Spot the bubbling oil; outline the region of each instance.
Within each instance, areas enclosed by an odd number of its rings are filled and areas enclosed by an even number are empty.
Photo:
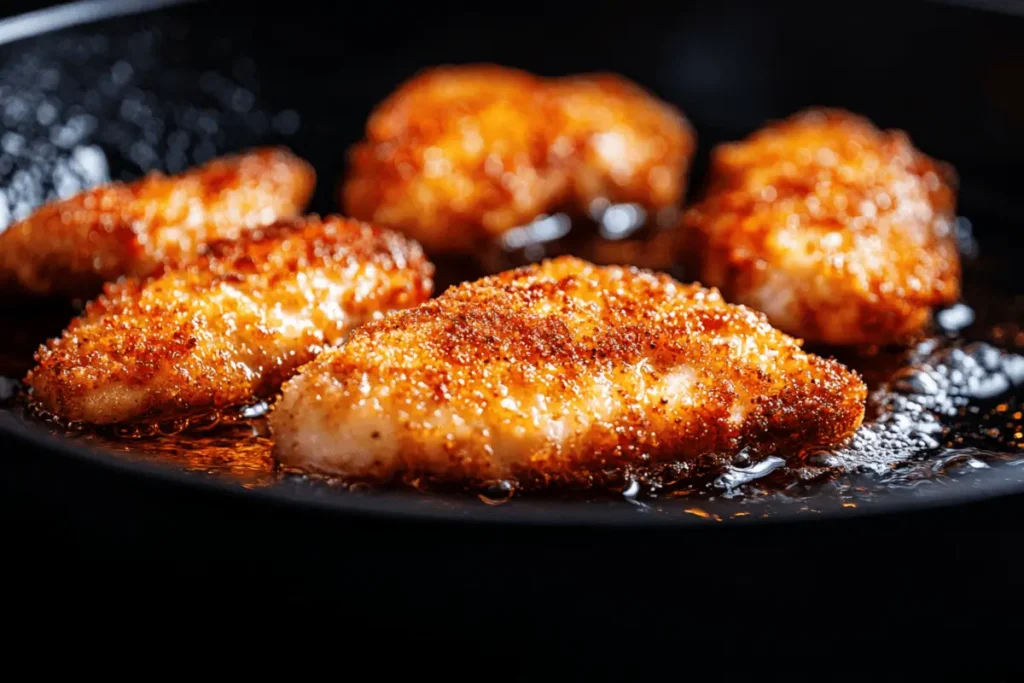
[[[272,452],[272,444],[263,419],[256,419],[223,423],[207,429],[196,431],[185,430],[180,432],[126,440],[93,433],[81,432],[72,437],[130,459],[155,461],[191,472],[227,477],[248,488],[264,487],[275,483],[279,478]]]
[[[461,491],[431,481],[427,476],[410,474],[393,483],[424,492],[465,493],[488,505],[503,505],[525,492],[543,490],[552,495],[592,498],[618,497],[629,501],[686,499],[786,497],[795,501],[827,488],[840,495],[862,501],[887,488],[911,488],[1002,465],[1024,465],[1024,354],[991,341],[967,340],[955,335],[939,335],[918,343],[913,349],[859,354],[843,360],[863,374],[871,387],[865,423],[845,449],[804,453],[788,461],[744,451],[725,462],[712,456],[702,463],[667,463],[656,468],[613,469],[571,481],[547,480],[481,482]],[[155,461],[184,470],[227,478],[249,488],[272,486],[286,479],[346,490],[370,490],[366,483],[314,476],[277,468],[265,419],[266,402],[211,417],[141,428],[127,427],[103,430],[52,428],[67,437],[129,459]],[[992,329],[992,340],[1024,342],[1024,336],[1004,326]],[[875,486],[857,485],[866,475]]]
[[[965,302],[937,312],[930,335],[907,349],[808,349],[823,355],[833,355],[863,376],[870,389],[865,423],[846,447],[830,451],[810,450],[785,460],[744,451],[730,458],[711,455],[697,461],[664,463],[655,467],[614,468],[564,480],[549,478],[479,482],[453,489],[417,472],[404,475],[390,485],[430,493],[456,493],[488,505],[502,505],[533,492],[591,500],[623,499],[645,512],[676,500],[685,513],[719,522],[723,516],[706,508],[709,501],[755,502],[778,501],[812,510],[821,501],[854,508],[891,491],[936,486],[1000,466],[1024,485],[1024,305],[1024,298],[1008,295],[1004,286],[985,276],[1001,268],[977,260],[977,250],[968,233],[962,249],[965,260]],[[374,490],[366,482],[348,481],[284,470],[276,465],[265,419],[267,402],[157,426],[70,430],[49,422],[52,430],[120,457],[164,463],[183,470],[224,478],[250,488],[296,484],[358,492]],[[528,233],[489,265],[486,259],[438,262],[438,290],[493,270],[547,257],[565,250],[577,253],[596,228],[590,224],[582,235],[551,225]],[[31,365],[33,348],[41,340],[58,333],[74,311],[60,307],[17,312],[10,326],[16,332],[0,345],[0,376],[21,378]],[[609,248],[612,236],[653,245],[672,236],[656,229],[622,230],[602,237],[605,246],[590,244],[590,249]],[[540,235],[540,249],[530,252],[530,235]],[[5,379],[3,395],[11,396],[16,383]],[[766,515],[764,509],[729,516]]]

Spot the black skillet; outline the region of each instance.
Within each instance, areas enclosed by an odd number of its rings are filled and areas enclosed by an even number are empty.
[[[866,505],[844,507],[826,498],[771,507],[771,514],[727,519],[741,507],[730,499],[710,503],[711,515],[688,513],[683,502],[652,513],[628,502],[528,499],[493,507],[470,498],[400,492],[353,496],[318,487],[245,488],[227,480],[91,450],[7,412],[1,412],[3,505],[11,562],[33,604],[56,598],[99,605],[130,595],[148,605],[189,608],[216,600],[237,607],[341,610],[359,628],[471,636],[484,633],[492,645],[505,637],[666,640],[678,646],[717,644],[751,653],[783,644],[839,652],[857,643],[929,634],[988,635],[987,625],[1023,606],[1014,576],[1019,523],[1024,522],[1024,482],[1002,467],[888,494]],[[1024,148],[1024,17],[1015,4],[910,2],[804,3],[590,3],[585,7],[531,3],[481,8],[450,3],[408,8],[370,3],[345,13],[299,2],[265,9],[245,3],[111,0],[79,3],[0,21],[0,184],[7,192],[0,218],[107,177],[132,179],[151,167],[174,171],[223,152],[263,143],[284,143],[315,164],[320,176],[314,211],[334,212],[345,148],[359,137],[369,108],[420,67],[449,62],[492,61],[552,75],[600,70],[622,72],[683,108],[700,133],[699,179],[709,147],[811,104],[843,106],[911,132],[919,147],[956,165],[962,179],[961,206],[987,259],[973,270],[999,307],[1018,301],[1024,203],[1013,182]],[[33,304],[3,318],[4,335],[35,345],[23,322],[47,315]],[[63,566],[59,583],[32,581],[55,570]]]

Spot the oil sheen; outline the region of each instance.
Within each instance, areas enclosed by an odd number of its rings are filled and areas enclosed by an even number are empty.
[[[862,374],[871,388],[865,422],[848,446],[836,451],[810,452],[788,462],[744,451],[723,471],[694,470],[686,463],[669,463],[656,469],[614,471],[585,488],[563,489],[554,481],[545,495],[627,500],[646,510],[664,505],[681,506],[684,513],[715,519],[714,500],[751,504],[751,514],[765,515],[782,505],[858,507],[898,490],[940,488],[950,481],[999,468],[1007,477],[1024,479],[1024,309],[1024,297],[1014,297],[982,273],[992,270],[965,249],[965,302],[937,312],[931,333],[912,347],[901,349],[810,349],[824,355],[833,355]],[[159,461],[173,467],[228,479],[247,487],[293,485],[335,488],[341,496],[368,489],[363,483],[313,477],[277,468],[264,418],[267,405],[261,403],[200,420],[144,429],[126,428],[101,432],[48,425],[52,430],[109,452],[114,457]],[[74,312],[65,306],[37,306],[28,311],[8,312],[12,333],[0,349],[0,370],[9,386],[29,368],[35,345],[58,332]],[[455,492],[498,506],[523,495],[519,481],[495,481],[485,490]],[[402,487],[431,491],[437,487],[420,478],[395,483]],[[446,267],[446,274],[454,281],[473,275]],[[20,403],[13,397],[5,409],[20,411]]]

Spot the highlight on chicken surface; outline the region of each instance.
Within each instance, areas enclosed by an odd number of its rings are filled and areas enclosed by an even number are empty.
[[[595,74],[556,79],[549,82],[549,91],[559,111],[560,119],[554,143],[555,154],[566,158],[565,164],[571,168],[572,195],[579,212],[593,213],[595,202],[629,203],[639,205],[652,214],[679,208],[686,190],[690,162],[696,147],[695,134],[679,111],[621,77],[607,74]]]
[[[432,254],[475,253],[503,234],[558,211],[577,216],[592,215],[610,204],[626,203],[654,218],[680,209],[696,139],[691,127],[679,111],[623,77],[601,73],[546,80],[518,70],[491,65],[442,66],[422,72],[402,85],[372,112],[366,128],[366,139],[351,149],[349,170],[340,193],[347,214],[395,228],[418,240]]]
[[[651,468],[680,460],[686,467],[721,466],[746,448],[755,459],[773,455],[797,458],[813,449],[843,444],[862,422],[866,389],[860,377],[837,362],[802,351],[798,341],[770,327],[763,314],[724,302],[718,292],[636,268],[602,267],[571,257],[562,257],[461,285],[415,308],[388,314],[353,331],[346,345],[326,350],[285,385],[270,418],[277,458],[284,466],[373,481],[424,477],[436,482],[483,482],[513,478],[525,486],[592,480],[610,469]]]
[[[0,283],[3,289],[17,288],[40,295],[89,298],[97,294],[104,283],[122,276],[146,276],[166,261],[194,259],[206,243],[221,239],[236,239],[250,229],[300,215],[311,197],[316,180],[312,167],[283,148],[265,148],[221,158],[173,177],[154,172],[135,182],[104,185],[46,205],[0,234]]]
[[[63,335],[41,347],[36,356],[37,365],[25,379],[34,408],[69,422],[104,424],[131,422],[157,423],[238,406],[274,393],[282,382],[325,347],[343,339],[350,329],[384,310],[416,305],[431,295],[433,269],[417,244],[393,232],[339,217],[312,217],[250,230],[238,240],[212,243],[203,257],[181,266],[170,265],[148,279],[128,279],[106,286],[105,293],[68,326]]]
[[[686,213],[687,249],[699,262],[698,277],[704,284],[719,287],[729,301],[746,304],[765,312],[774,325],[805,340],[830,344],[902,344],[927,326],[933,308],[954,303],[959,299],[961,270],[955,232],[955,172],[915,149],[907,135],[899,131],[882,131],[866,119],[844,111],[821,109],[803,112],[762,129],[744,141],[722,145],[714,150],[707,198]]]

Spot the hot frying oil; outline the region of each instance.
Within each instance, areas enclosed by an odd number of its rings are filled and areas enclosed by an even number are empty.
[[[503,505],[537,484],[556,495],[625,499],[644,509],[678,500],[681,512],[715,521],[721,516],[703,509],[699,502],[725,498],[742,501],[779,499],[811,509],[822,499],[853,509],[892,490],[934,486],[998,466],[1024,483],[1024,333],[1024,297],[1014,297],[985,277],[991,266],[967,263],[965,302],[937,313],[933,334],[908,349],[809,349],[823,355],[832,355],[862,374],[870,388],[865,424],[845,449],[808,452],[788,462],[744,452],[729,461],[711,458],[705,463],[672,463],[655,469],[596,472],[582,492],[576,482],[485,482],[464,493],[489,505]],[[283,471],[276,466],[261,405],[245,413],[146,430],[122,429],[114,432],[74,431],[67,435],[125,458],[153,460],[184,470],[230,479],[247,487],[266,487],[297,478],[312,485],[366,486],[353,482],[328,481]],[[31,367],[33,351],[42,340],[57,335],[75,311],[66,306],[36,306],[5,313],[11,333],[0,344],[0,376],[17,380]],[[440,291],[456,282],[479,275],[480,264],[438,262]],[[417,490],[438,490],[427,478],[411,475],[399,484]],[[7,410],[20,411],[19,401],[10,401]],[[507,258],[523,257],[524,245]]]

